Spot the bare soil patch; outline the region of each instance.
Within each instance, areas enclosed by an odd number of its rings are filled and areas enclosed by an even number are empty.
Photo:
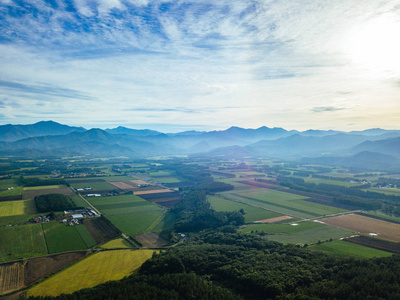
[[[168,189],[158,189],[156,190],[138,190],[133,193],[136,195],[143,195],[152,194],[163,193],[167,193],[174,192]]]
[[[145,185],[150,184],[149,182],[142,180],[133,180],[131,181],[134,185],[138,186],[141,185]]]
[[[109,183],[118,188],[125,191],[131,191],[135,190],[135,186],[132,183],[128,182],[109,182]]]
[[[261,220],[253,222],[255,223],[272,223],[285,220],[291,219],[294,217],[286,216],[279,216],[281,217],[277,217]]]
[[[26,287],[27,286],[35,282],[47,277],[52,274],[57,272],[74,263],[87,255],[91,251],[76,251],[74,252],[65,253],[29,259],[25,265],[25,279],[24,283]]]
[[[135,238],[137,241],[141,243],[143,248],[156,248],[164,246],[169,242],[156,233],[151,232],[147,232],[139,235],[136,235]]]
[[[391,241],[400,242],[400,224],[393,223],[360,215],[356,214],[349,214],[333,217],[329,217],[320,220],[326,223],[338,227],[348,229],[359,232],[364,234],[368,234],[372,233],[377,234],[378,238],[386,239]]]

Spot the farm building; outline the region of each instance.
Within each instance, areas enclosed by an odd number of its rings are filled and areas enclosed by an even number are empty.
[[[82,214],[74,214],[73,216],[72,214],[72,219],[83,219],[84,218]]]

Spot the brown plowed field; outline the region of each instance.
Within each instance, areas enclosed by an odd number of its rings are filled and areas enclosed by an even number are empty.
[[[25,267],[25,279],[24,283],[26,287],[27,286],[48,276],[61,270],[79,260],[87,255],[90,251],[74,251],[76,252],[65,253],[35,258],[30,259],[26,262]]]
[[[140,191],[142,190],[136,191],[133,193],[136,195],[142,195],[151,194],[162,193],[166,193],[173,192],[173,191],[166,189],[159,189],[155,190],[146,190]]]
[[[137,186],[140,185],[145,185],[150,184],[149,182],[142,180],[132,180],[134,181],[130,181]]]
[[[272,223],[285,220],[292,219],[292,217],[288,216],[279,216],[281,217],[277,217],[261,220],[253,222],[255,223]]]
[[[356,214],[349,214],[333,217],[329,217],[320,220],[326,223],[334,226],[347,229],[365,234],[373,233],[378,235],[379,238],[385,239],[397,242],[400,242],[400,224],[393,223],[364,216]]]
[[[164,246],[168,243],[168,241],[157,234],[152,232],[148,232],[143,234],[137,235],[135,237],[136,240],[141,243],[143,248],[156,248]]]
[[[23,199],[34,199],[34,197],[42,195],[53,194],[61,194],[69,196],[73,196],[75,195],[73,191],[70,188],[66,187],[64,188],[47,189],[31,190],[24,190],[23,193]]]
[[[0,264],[0,295],[8,293],[15,291],[24,287],[24,267],[22,262],[13,262],[15,263]]]
[[[103,243],[116,237],[120,235],[105,221],[101,218],[91,218],[89,219],[85,219],[83,223],[83,224],[92,236],[96,242],[97,244],[102,243]]]
[[[137,186],[135,186],[132,182],[126,181],[128,182],[108,182],[118,188],[123,190],[126,191],[130,191],[134,190]]]
[[[21,195],[15,195],[13,196],[4,196],[0,197],[0,202],[5,201],[21,200],[23,199],[23,196]]]
[[[374,237],[358,236],[357,237],[347,238],[342,240],[344,241],[360,245],[365,246],[376,249],[386,251],[393,253],[400,254],[400,244],[398,243],[388,241],[379,239]]]
[[[77,251],[40,257],[28,259],[29,260],[0,264],[0,295],[21,289],[49,276],[63,269],[84,257],[90,252],[86,250],[84,251]]]

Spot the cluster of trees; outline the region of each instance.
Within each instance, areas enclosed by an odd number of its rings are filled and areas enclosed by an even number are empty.
[[[182,199],[171,211],[173,213],[177,215],[177,221],[175,224],[175,230],[178,232],[197,232],[205,229],[216,228],[228,225],[240,225],[244,224],[244,219],[243,212],[217,212],[213,210],[207,200],[206,193],[202,190],[190,190]]]
[[[307,183],[301,178],[279,177],[281,185],[297,190],[317,193],[325,195],[332,196],[334,202],[346,205],[355,208],[369,210],[376,210],[381,209],[385,206],[398,207],[400,202],[400,196],[386,195],[386,194],[368,191],[363,191],[362,189],[351,187],[350,188],[336,185]]]
[[[34,199],[36,208],[38,213],[52,212],[57,211],[61,211],[73,209],[77,209],[78,208],[75,203],[74,203],[70,197],[60,194],[47,194],[49,195],[44,195],[36,196]]]
[[[27,178],[22,177],[24,176],[20,176],[19,179],[19,184],[27,187],[32,186],[38,186],[57,185],[65,185],[69,186],[69,185],[65,180],[61,178],[57,178],[43,179],[35,177]]]

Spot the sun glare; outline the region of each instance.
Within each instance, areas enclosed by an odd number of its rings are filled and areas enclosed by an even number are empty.
[[[344,45],[344,51],[351,61],[357,67],[369,73],[367,75],[381,77],[391,77],[400,75],[400,22],[396,22],[394,18],[386,16],[355,27],[351,30],[346,38]]]

